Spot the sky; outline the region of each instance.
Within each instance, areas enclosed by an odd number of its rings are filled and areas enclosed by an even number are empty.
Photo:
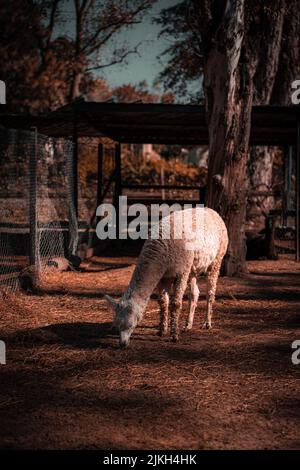
[[[179,0],[158,0],[158,2],[146,16],[141,24],[135,25],[129,30],[121,32],[118,39],[120,42],[124,41],[133,46],[142,41],[144,41],[139,49],[139,55],[130,55],[127,64],[113,66],[102,73],[112,87],[125,83],[136,83],[146,79],[150,86],[157,77],[159,73],[164,67],[163,58],[159,59],[158,55],[162,53],[169,45],[167,38],[157,38],[160,31],[160,26],[153,24],[153,18],[159,15],[161,9],[169,7],[179,3]]]
[[[164,68],[164,64],[156,57],[163,52],[169,44],[167,38],[157,38],[160,31],[160,26],[153,24],[153,19],[158,16],[161,10],[181,2],[178,0],[158,0],[152,8],[145,16],[142,23],[133,26],[126,30],[122,30],[114,39],[110,46],[104,51],[108,58],[110,54],[110,47],[114,47],[116,43],[121,44],[125,42],[130,46],[133,47],[142,41],[142,45],[139,49],[139,55],[135,54],[129,56],[126,63],[119,64],[103,69],[98,73],[101,77],[105,78],[111,87],[118,86],[127,83],[135,84],[141,81],[147,81],[151,90],[153,82],[157,77],[160,71]],[[65,0],[63,9],[64,11],[64,21],[60,26],[60,32],[70,32],[72,29],[72,20],[74,16],[72,9],[72,0]]]

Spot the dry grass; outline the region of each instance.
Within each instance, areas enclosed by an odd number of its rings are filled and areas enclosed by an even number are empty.
[[[0,305],[0,338],[7,342],[8,364],[0,368],[0,447],[5,448],[214,448],[298,448],[300,444],[299,379],[300,368],[291,363],[291,342],[300,338],[300,316],[299,265],[287,258],[249,263],[250,275],[240,280],[221,278],[212,332],[201,330],[205,301],[202,289],[194,331],[182,335],[178,345],[157,337],[158,307],[155,299],[150,300],[144,320],[135,333],[129,350],[118,350],[118,341],[111,329],[112,313],[103,299],[104,292],[119,297],[127,284],[134,266],[135,258],[95,258],[79,272],[49,273],[44,277],[41,292],[36,295],[7,295]],[[184,301],[184,318],[189,305]]]

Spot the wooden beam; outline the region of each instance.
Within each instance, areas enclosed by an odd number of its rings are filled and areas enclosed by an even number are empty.
[[[188,200],[186,199],[162,199],[160,195],[159,197],[155,197],[151,198],[143,197],[139,198],[135,197],[131,198],[132,197],[128,197],[127,200],[128,205],[137,204],[151,205],[152,204],[166,204],[168,205],[179,204],[182,206],[186,204],[186,205],[190,205],[195,206],[199,203],[199,199]]]
[[[122,184],[121,163],[121,145],[122,144],[118,143],[115,146],[115,183],[114,200],[114,204],[116,211],[116,226],[117,238],[119,235],[119,196],[121,196],[122,192]]]
[[[199,194],[200,204],[205,204],[206,196],[206,186],[203,186],[199,188]]]
[[[9,128],[28,128],[35,126],[39,128],[40,132],[50,136],[60,136],[69,137],[73,132],[73,123],[76,115],[78,127],[78,137],[97,137],[105,135],[118,142],[129,143],[141,143],[145,142],[167,144],[186,144],[203,145],[208,143],[208,137],[207,126],[205,122],[205,111],[203,106],[189,105],[144,104],[110,103],[94,103],[81,101],[66,106],[46,115],[33,117],[29,115],[25,116],[2,114],[1,110],[4,105],[0,106],[0,123]],[[253,106],[252,111],[252,128],[250,136],[250,145],[295,145],[297,138],[297,106]]]
[[[195,185],[182,185],[154,184],[129,184],[125,183],[124,185],[122,182],[122,188],[125,189],[155,189],[178,190],[199,190],[199,186]]]
[[[115,180],[115,169],[114,169],[109,178],[108,182],[107,182],[101,195],[100,205],[104,202],[104,198],[105,199],[111,185]],[[97,206],[94,211],[89,224],[90,227],[93,226],[95,221],[96,217]]]
[[[115,145],[115,172],[116,170],[115,177],[115,196],[119,197],[122,193],[122,184],[121,165],[121,144],[119,143]]]
[[[98,154],[97,173],[97,207],[101,204],[102,200],[103,182],[103,144],[99,142],[98,147]]]

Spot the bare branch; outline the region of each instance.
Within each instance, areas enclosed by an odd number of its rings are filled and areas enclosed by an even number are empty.
[[[130,55],[135,54],[139,54],[138,48],[139,48],[142,43],[140,42],[135,48],[128,51],[124,51],[119,57],[106,64],[102,64],[96,65],[91,67],[86,70],[88,72],[105,68],[121,63]]]
[[[52,6],[50,14],[50,18],[48,28],[47,27],[48,32],[48,36],[47,40],[46,47],[49,48],[55,23],[55,21],[58,5],[60,1],[61,0],[54,0]]]
[[[134,24],[138,24],[142,21],[136,19],[137,15],[138,15],[147,9],[153,2],[153,0],[146,0],[141,4],[134,10],[130,12],[126,11],[123,13],[119,19],[111,21],[106,24],[101,24],[90,37],[86,39],[86,42],[82,50],[82,52],[89,54],[93,53],[97,49],[104,45],[111,37],[115,33],[125,26],[129,26]],[[104,33],[111,29],[100,41],[97,41],[100,35]]]

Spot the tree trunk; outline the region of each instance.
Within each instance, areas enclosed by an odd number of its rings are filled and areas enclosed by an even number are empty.
[[[85,9],[79,0],[74,0],[75,11],[76,17],[76,24],[75,47],[73,61],[72,66],[73,72],[72,77],[72,81],[70,89],[70,100],[71,102],[80,96],[80,87],[81,81],[83,77],[83,58],[82,54],[83,40],[84,36],[83,33],[83,29]]]
[[[70,99],[71,102],[80,97],[81,93],[80,92],[80,86],[83,74],[75,71],[73,75],[73,79],[71,84]]]
[[[256,146],[251,148],[250,152],[249,171],[249,186],[250,192],[247,203],[247,217],[246,226],[247,230],[258,232],[265,228],[266,220],[271,208],[274,207],[274,196],[266,194],[261,194],[272,190],[273,162],[277,148],[264,146],[258,147]]]
[[[266,224],[266,219],[272,207],[274,207],[274,196],[255,194],[261,192],[269,192],[272,188],[272,184],[273,164],[276,148],[267,146],[255,147],[250,148],[249,171],[249,185],[250,193],[247,203],[247,220],[246,222],[247,230],[258,232],[264,228]],[[267,21],[263,21],[264,29],[264,36],[268,38],[262,45],[260,57],[254,78],[254,104],[259,105],[265,105],[270,104],[274,86],[281,60],[279,60],[283,33],[283,29],[285,13],[285,0],[273,0],[273,4],[276,15]]]
[[[285,0],[272,0],[272,7],[277,14],[263,21],[264,35],[268,40],[263,42],[260,53],[260,56],[254,78],[254,104],[259,105],[265,105],[270,104],[273,89],[279,65],[283,28],[285,13]]]
[[[204,82],[209,133],[209,159],[207,205],[217,210],[225,220],[229,235],[229,247],[225,262],[225,273],[229,275],[238,275],[244,271],[246,250],[245,239],[245,225],[247,201],[248,179],[247,167],[251,118],[252,99],[258,104],[266,104],[270,102],[278,68],[280,63],[279,56],[287,23],[286,12],[287,0],[275,0],[263,2],[256,1],[250,6],[247,2],[240,0],[228,0],[225,12],[219,26],[216,23],[220,17],[215,15],[213,7],[206,19],[213,29],[209,47],[205,49]],[[259,184],[258,189],[270,189],[273,153],[265,148],[262,152],[254,151],[252,161],[252,182],[261,178],[264,182]],[[269,205],[270,199],[263,202]],[[291,0],[293,4],[299,0]],[[258,162],[254,161],[257,156]]]
[[[282,35],[283,36],[282,45],[280,52],[278,68],[274,84],[272,89],[271,104],[284,105],[291,105],[291,85],[292,81],[299,78],[300,74],[300,37],[299,33],[300,23],[300,15],[299,0],[290,0],[287,4],[287,10],[285,13]]]
[[[225,274],[230,276],[239,274],[245,271],[245,256],[246,252],[245,233],[246,198],[247,184],[247,162],[253,89],[253,76],[255,68],[252,59],[248,56],[248,63],[244,63],[241,74],[239,63],[241,56],[244,31],[244,0],[229,1],[224,16],[224,20],[217,33],[217,38],[207,56],[204,71],[204,82],[206,101],[206,109],[209,132],[209,157],[207,199],[207,205],[220,213],[226,224],[229,237],[229,246],[225,261]]]

